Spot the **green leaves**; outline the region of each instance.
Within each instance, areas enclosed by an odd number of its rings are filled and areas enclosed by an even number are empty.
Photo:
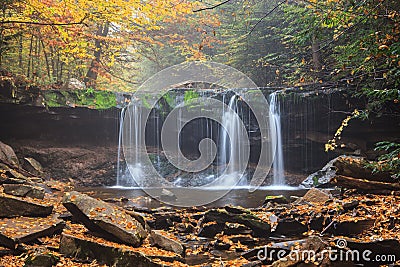
[[[380,156],[378,166],[375,166],[375,172],[382,171],[389,171],[393,173],[393,177],[399,180],[400,176],[400,143],[391,142],[387,141],[382,141],[384,142],[378,142],[376,145],[375,150],[377,151],[381,151],[386,152],[386,153]]]

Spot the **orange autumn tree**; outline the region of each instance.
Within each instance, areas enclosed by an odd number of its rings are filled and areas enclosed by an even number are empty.
[[[59,83],[70,78],[77,78],[84,81],[89,87],[95,87],[101,79],[113,80],[117,79],[131,81],[130,75],[112,70],[116,63],[124,64],[129,61],[134,61],[138,56],[138,51],[144,46],[156,45],[161,43],[158,37],[163,30],[165,25],[175,21],[179,23],[184,18],[189,16],[200,4],[196,2],[177,0],[156,0],[148,1],[126,0],[102,0],[98,1],[84,0],[36,0],[18,1],[4,0],[1,5],[3,12],[0,18],[0,67],[25,76],[38,85]],[[194,47],[191,40],[182,41],[186,37],[182,35],[174,35],[179,46]]]
[[[139,82],[149,78],[150,76],[163,69],[188,60],[209,60],[215,51],[215,46],[222,43],[221,38],[218,34],[218,30],[221,24],[217,15],[204,12],[194,12],[184,17],[182,16],[175,19],[168,18],[162,22],[162,29],[158,31],[154,31],[150,33],[151,37],[155,42],[151,44],[142,45],[138,51],[141,58],[133,66],[140,69],[140,75],[137,77]]]

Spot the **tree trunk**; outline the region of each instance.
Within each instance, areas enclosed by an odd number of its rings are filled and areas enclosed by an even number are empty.
[[[320,53],[320,46],[318,41],[315,35],[313,35],[312,40],[312,57],[314,68],[314,70],[318,73],[321,71],[322,67]]]
[[[104,42],[96,38],[95,42],[95,46],[94,57],[95,57],[92,61],[89,69],[84,80],[85,83],[87,87],[91,87],[95,88],[98,75],[98,69],[99,69],[102,52],[102,45]],[[108,34],[109,29],[109,25],[110,24],[106,23],[104,25],[100,26],[99,27],[97,32],[96,35],[100,37],[106,37]]]
[[[31,65],[33,64],[32,61],[32,55],[33,45],[33,41],[34,37],[32,33],[32,35],[30,41],[29,53],[28,58],[27,75],[25,75],[29,78],[30,77],[31,69]]]
[[[22,31],[19,38],[19,45],[18,49],[19,53],[18,55],[19,61],[19,68],[21,72],[23,69],[23,36]]]
[[[44,55],[45,59],[47,74],[50,81],[51,81],[50,69],[48,57],[45,47],[43,40],[40,40],[42,45]]]

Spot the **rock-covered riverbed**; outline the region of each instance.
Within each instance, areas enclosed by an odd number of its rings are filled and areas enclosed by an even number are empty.
[[[400,259],[400,239],[399,208],[400,198],[396,190],[386,194],[361,194],[351,190],[306,189],[296,196],[295,191],[279,196],[268,195],[264,190],[255,195],[260,203],[254,200],[239,202],[240,193],[234,192],[232,196],[233,201],[229,204],[229,195],[221,202],[208,207],[177,208],[149,202],[149,197],[139,194],[122,197],[88,190],[84,193],[76,191],[73,184],[43,179],[39,165],[32,163],[29,171],[20,167],[10,147],[3,144],[0,171],[0,266],[248,266],[311,266],[315,264],[323,266],[354,266],[358,264],[373,266],[392,264]],[[311,251],[315,254],[308,256],[302,255]]]

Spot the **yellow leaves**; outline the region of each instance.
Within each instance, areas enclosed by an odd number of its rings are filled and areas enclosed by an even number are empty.
[[[325,145],[325,152],[332,151],[338,146],[337,141],[341,139],[341,135],[344,129],[344,127],[347,127],[350,120],[360,115],[360,113],[357,108],[352,113],[352,114],[348,116],[344,119],[339,127],[336,132],[333,139],[329,140],[328,141]]]
[[[394,11],[390,13],[387,17],[392,19],[395,18],[396,14],[397,15],[399,14],[395,11]]]
[[[378,49],[381,50],[385,49],[389,49],[390,48],[386,45],[383,44],[379,46]]]

